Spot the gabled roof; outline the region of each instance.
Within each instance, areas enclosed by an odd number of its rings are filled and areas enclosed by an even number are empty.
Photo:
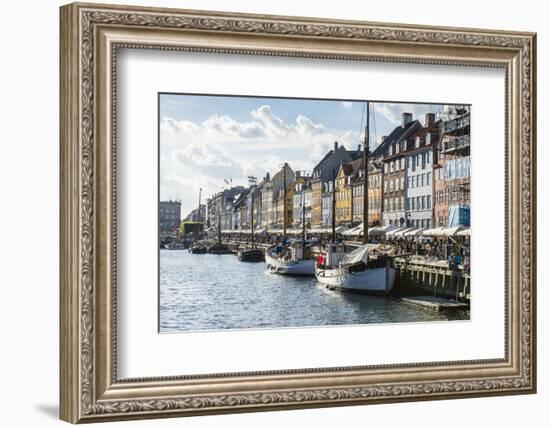
[[[431,133],[432,135],[437,136],[439,137],[440,133],[440,121],[436,121],[432,126],[421,127],[413,131],[407,138],[410,139],[416,139],[416,137],[424,137],[427,133]]]
[[[409,143],[405,155],[414,154],[423,151],[427,149],[432,149],[438,145],[440,138],[440,121],[436,121],[432,126],[426,127],[422,127],[416,130],[409,135],[408,139]],[[417,148],[415,146],[415,142],[417,137],[424,138],[429,132],[431,135],[431,139],[430,143],[421,146]]]
[[[344,175],[345,176],[349,176],[353,174],[353,167],[351,163],[343,163],[342,165],[341,163],[338,173],[339,176],[340,174],[340,172],[343,171]]]
[[[417,120],[413,120],[403,127],[400,125],[395,128],[372,152],[372,156],[375,157],[383,156],[388,154],[390,145],[403,139],[408,137],[414,131],[421,127],[421,123]]]
[[[363,182],[363,178],[360,173],[363,171],[364,167],[364,162],[362,158],[352,162],[353,172],[352,182],[354,183],[354,184]],[[381,168],[377,167],[371,162],[369,160],[369,166],[368,170],[369,174],[372,173],[380,172]]]
[[[359,158],[362,158],[364,152],[357,150],[348,150],[342,144],[335,150],[330,150],[317,164],[313,169],[312,177],[313,179],[320,178],[324,182],[330,179],[334,170],[338,170],[340,163],[348,163]],[[316,176],[318,173],[319,177]]]
[[[364,159],[365,158],[361,157],[355,160],[350,163],[352,170],[351,174],[354,175],[358,173],[360,171],[359,170],[363,169],[364,165]]]

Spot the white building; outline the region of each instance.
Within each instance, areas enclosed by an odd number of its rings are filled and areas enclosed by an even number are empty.
[[[425,126],[413,136],[414,145],[407,154],[406,159],[407,170],[405,175],[406,183],[406,203],[407,209],[405,214],[407,226],[423,228],[428,228],[432,227],[433,215],[433,170],[434,158],[436,151],[438,135],[430,133]]]

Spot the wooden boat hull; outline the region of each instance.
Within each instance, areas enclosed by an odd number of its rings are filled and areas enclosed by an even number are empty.
[[[330,289],[336,290],[376,294],[388,294],[393,288],[396,276],[396,272],[394,268],[388,267],[378,267],[350,273],[347,267],[343,267],[332,269],[320,269],[316,267],[315,272],[316,278],[318,282]]]
[[[207,252],[207,248],[202,246],[198,247],[191,247],[189,248],[189,252],[193,254],[206,254]]]
[[[227,246],[225,245],[220,245],[216,244],[211,246],[207,250],[209,254],[214,254],[218,255],[227,254],[231,254],[231,252]]]
[[[254,248],[250,248],[248,249],[239,249],[237,255],[238,260],[242,262],[264,262],[264,251],[260,249]]]
[[[231,254],[231,251],[228,249],[212,249],[214,250],[209,250],[208,253],[211,254],[218,255]]]

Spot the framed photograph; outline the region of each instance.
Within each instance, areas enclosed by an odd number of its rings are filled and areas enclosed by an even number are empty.
[[[61,418],[71,423],[527,393],[536,391],[536,172],[536,57],[535,34],[528,33],[88,4],[73,4],[61,7],[61,220],[60,347]]]

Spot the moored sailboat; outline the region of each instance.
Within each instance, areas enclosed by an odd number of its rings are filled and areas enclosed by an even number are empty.
[[[389,266],[386,258],[380,258],[376,260],[369,259],[369,252],[368,245],[366,244],[348,253],[341,251],[339,245],[331,245],[327,248],[326,252],[318,257],[315,269],[315,274],[318,282],[333,290],[350,291],[377,294],[388,294],[393,288],[396,275],[395,269]]]
[[[363,245],[347,254],[343,244],[330,244],[316,259],[315,273],[317,281],[330,289],[347,291],[382,294],[387,294],[393,289],[396,273],[394,269],[388,265],[387,258],[369,259],[368,236],[368,163],[369,141],[369,103],[366,102],[366,121],[363,166]],[[335,205],[333,196],[332,212],[333,226],[333,241],[335,241]]]
[[[265,254],[266,266],[269,271],[276,274],[291,275],[307,275],[311,276],[315,274],[315,263],[311,256],[310,248],[306,245],[304,241],[296,241],[287,246],[273,246],[267,249]]]
[[[305,205],[303,202],[302,207],[302,240],[292,242],[287,245],[277,246],[273,246],[267,249],[265,254],[266,266],[269,271],[276,274],[289,275],[302,275],[311,276],[315,274],[315,263],[312,257],[311,248],[306,245],[305,226]],[[284,201],[285,205],[284,208],[286,211],[286,196]]]
[[[251,193],[251,235],[250,246],[239,248],[237,252],[237,259],[242,262],[260,262],[264,261],[264,249],[258,248],[254,242],[254,200],[253,193]]]
[[[228,247],[228,246],[222,243],[221,238],[221,222],[220,215],[218,215],[217,239],[218,240],[214,243],[210,244],[207,249],[208,253],[211,254],[219,255],[226,254],[230,254],[231,252]]]
[[[207,253],[207,247],[205,243],[203,242],[195,242],[189,247],[188,251],[193,254],[203,254]]]
[[[240,248],[237,253],[237,257],[239,261],[246,262],[260,262],[264,261],[264,251],[259,248],[250,247],[246,248]]]

